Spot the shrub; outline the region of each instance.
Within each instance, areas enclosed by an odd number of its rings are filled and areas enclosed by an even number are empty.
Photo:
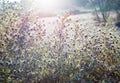
[[[94,25],[90,24],[80,24],[79,20],[73,21],[69,16],[69,14],[66,14],[63,16],[58,17],[56,21],[57,26],[54,30],[53,33],[49,34],[45,29],[46,25],[45,20],[41,21],[38,21],[42,19],[36,16],[32,16],[32,12],[26,13],[21,13],[21,11],[16,11],[11,9],[9,10],[6,9],[5,11],[1,11],[2,15],[1,16],[1,21],[0,44],[0,81],[3,82],[11,82],[30,83],[28,82],[35,83],[33,82],[40,83],[53,83],[51,82],[58,83],[84,83],[82,82],[89,83],[97,83],[101,82],[105,83],[112,82],[116,83],[119,82],[120,74],[120,69],[119,71],[120,63],[120,34],[118,30],[113,26],[108,22],[105,27],[101,26],[95,27]],[[5,17],[7,18],[4,21],[2,18]]]

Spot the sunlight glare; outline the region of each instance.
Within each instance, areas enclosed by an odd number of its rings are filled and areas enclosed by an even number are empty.
[[[34,6],[36,10],[40,10],[41,12],[50,13],[48,12],[53,12],[59,10],[59,8],[60,8],[66,4],[67,3],[65,2],[69,0],[67,0],[38,0],[34,1],[33,7]]]
[[[60,0],[37,0],[34,4],[35,7],[36,5],[36,9],[41,10],[43,12],[51,12],[55,10],[56,10],[56,9],[59,5],[60,4]]]

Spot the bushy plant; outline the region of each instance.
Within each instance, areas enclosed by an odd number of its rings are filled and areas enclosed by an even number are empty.
[[[49,34],[45,29],[48,24],[45,21],[47,20],[41,20],[43,19],[38,16],[34,15],[33,12],[27,12],[29,13],[24,12],[23,13],[21,9],[17,10],[13,9],[5,9],[1,11],[0,22],[1,20],[0,29],[1,29],[0,36],[0,82],[4,82],[23,83],[35,83],[33,82],[40,83],[103,83],[101,82],[106,83],[112,82],[116,83],[119,82],[120,74],[120,68],[119,70],[120,64],[120,34],[116,27],[110,23],[106,23],[106,26],[100,26],[96,27],[92,24],[81,23],[79,20],[73,20],[67,12],[64,16],[57,17],[57,18],[53,25],[55,24],[57,25],[53,32]],[[49,26],[52,27],[54,26]]]

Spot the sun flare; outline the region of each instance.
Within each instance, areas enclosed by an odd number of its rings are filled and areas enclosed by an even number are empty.
[[[42,13],[46,12],[44,13],[53,13],[59,11],[60,9],[64,9],[64,7],[71,4],[72,2],[72,0],[34,0],[32,3],[32,8],[34,8],[34,10],[38,10],[42,12]]]
[[[37,0],[34,4],[34,5],[37,10],[41,10],[43,12],[51,12],[57,10],[62,4],[62,0]]]

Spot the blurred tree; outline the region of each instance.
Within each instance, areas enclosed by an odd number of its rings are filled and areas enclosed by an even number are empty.
[[[112,5],[114,5],[114,8],[116,12],[117,16],[117,21],[120,21],[120,0],[113,0],[116,2]]]
[[[119,13],[120,5],[120,1],[118,0],[113,0],[115,1],[111,0],[89,0],[90,2],[94,7],[96,14],[96,15],[98,18],[97,17],[98,21],[100,19],[99,12],[101,14],[103,22],[105,22],[106,23],[108,18],[110,14],[110,11],[115,10],[119,18],[120,12]]]
[[[90,0],[91,4],[95,6],[94,7],[96,14],[98,20],[100,20],[100,18],[98,14],[100,13],[102,17],[102,20],[105,24],[107,21],[108,16],[109,18],[109,12],[108,12],[110,9],[108,5],[109,5],[109,0]]]

